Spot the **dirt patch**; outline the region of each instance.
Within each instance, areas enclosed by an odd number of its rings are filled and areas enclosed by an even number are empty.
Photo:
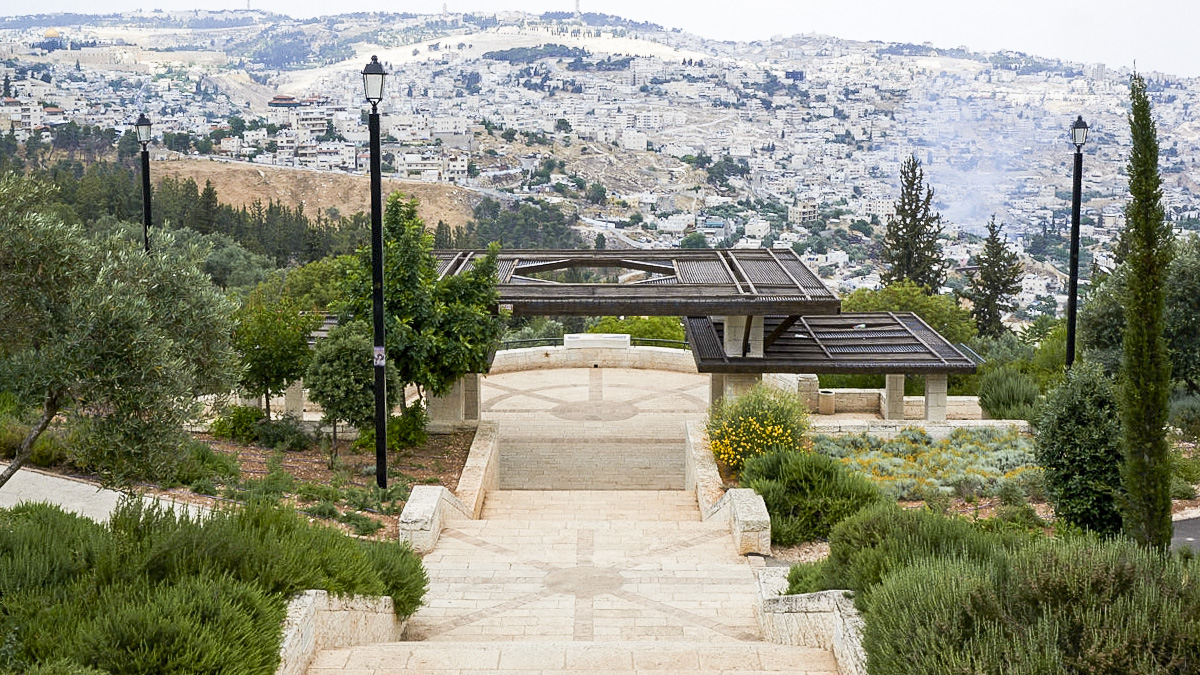
[[[248,206],[256,200],[264,202],[274,200],[293,207],[303,205],[306,213],[313,217],[332,208],[342,215],[369,211],[370,183],[368,176],[313,170],[254,165],[238,162],[203,159],[185,159],[155,162],[153,171],[155,176],[169,176],[182,179],[192,178],[202,190],[206,181],[211,181],[221,202],[236,206]],[[476,193],[453,185],[385,179],[383,183],[384,198],[396,190],[419,200],[418,212],[431,229],[441,219],[453,227],[463,226],[472,219],[474,206],[482,199]]]

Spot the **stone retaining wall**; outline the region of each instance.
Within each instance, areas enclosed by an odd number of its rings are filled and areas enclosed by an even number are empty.
[[[320,590],[309,590],[298,595],[289,603],[283,630],[283,638],[280,650],[280,663],[275,675],[304,675],[314,656],[321,650],[401,640],[407,621],[396,617],[392,598],[359,596],[339,597]]]
[[[484,421],[479,423],[455,492],[459,500],[471,513],[473,519],[479,519],[487,492],[498,489],[499,463],[498,441],[499,437],[499,426],[496,422]]]
[[[691,373],[697,372],[692,352],[688,350],[657,347],[608,348],[604,347],[567,348],[556,346],[505,350],[497,352],[488,374],[498,374],[540,369],[583,368],[623,368],[657,370]]]
[[[735,546],[739,554],[755,553],[769,556],[771,552],[770,529],[770,519],[763,498],[751,489],[739,488],[725,490],[708,442],[700,423],[695,421],[686,423],[685,468],[685,490],[695,491],[699,508],[703,520],[728,519]]]
[[[1019,433],[1030,433],[1029,423],[1021,420],[950,420],[943,422],[935,422],[923,420],[842,419],[830,419],[815,415],[809,418],[812,423],[811,433],[831,435],[866,433],[888,439],[897,435],[905,428],[911,427],[922,428],[934,439],[942,439],[948,437],[956,428],[981,429],[988,428],[1006,430],[1014,427]]]
[[[825,649],[833,652],[841,675],[867,675],[865,652],[862,646],[862,620],[847,591],[837,590],[797,595],[781,595],[787,588],[787,568],[768,567],[758,570],[758,601],[756,613],[762,637],[765,641],[787,645]]]

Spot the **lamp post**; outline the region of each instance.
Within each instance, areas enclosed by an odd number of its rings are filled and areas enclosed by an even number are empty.
[[[383,96],[383,89],[386,73],[375,55],[362,72],[366,99],[371,105],[371,111],[368,118],[370,142],[372,284],[373,326],[373,349],[375,422],[376,484],[381,488],[387,488],[387,430],[388,412],[386,404],[386,352],[384,338],[382,201],[381,194],[381,179],[380,120],[377,107]]]
[[[1089,127],[1079,115],[1071,127],[1071,139],[1076,149],[1074,161],[1072,205],[1072,218],[1070,240],[1069,281],[1067,315],[1067,332],[1066,365],[1068,369],[1073,365],[1075,353],[1077,309],[1081,197],[1082,148],[1086,140]]]
[[[152,127],[151,122],[145,113],[141,113],[134,125],[138,141],[141,145],[141,162],[143,205],[144,249],[147,255],[150,251],[148,232],[151,222],[151,206],[150,165],[148,149],[148,145],[152,138]]]

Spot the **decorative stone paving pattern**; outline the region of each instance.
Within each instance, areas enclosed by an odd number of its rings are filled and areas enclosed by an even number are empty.
[[[571,369],[512,373],[484,378],[482,386],[483,418],[500,422],[500,458],[499,481],[501,489],[563,490],[568,489],[628,489],[677,490],[683,488],[683,423],[705,417],[709,383],[706,375],[639,371],[630,369]]]
[[[455,523],[443,532],[437,548],[424,559],[430,578],[429,603],[411,619],[406,639],[431,641],[497,639],[605,641],[634,640],[756,641],[754,574],[747,560],[734,554],[727,524],[700,522],[698,511],[687,492],[500,492],[490,495],[483,514],[486,520]],[[577,518],[557,519],[568,512]]]

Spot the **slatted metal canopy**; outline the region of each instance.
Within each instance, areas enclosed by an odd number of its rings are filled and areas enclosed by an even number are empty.
[[[499,253],[497,270],[500,304],[511,306],[514,315],[653,315],[678,316],[735,314],[744,316],[836,314],[841,306],[838,297],[823,284],[791,249],[715,249],[693,250],[674,249],[668,250],[509,250]],[[615,268],[644,272],[643,276],[627,283],[563,283],[537,278],[531,275],[574,268]],[[470,270],[485,251],[461,251],[435,250],[440,279]]]
[[[764,320],[764,348],[762,357],[727,356],[724,347],[724,323],[710,316],[690,316],[684,321],[687,335],[699,371],[714,373],[854,373],[929,374],[974,372],[977,364],[913,313],[876,312],[839,314],[830,316],[767,316]]]

